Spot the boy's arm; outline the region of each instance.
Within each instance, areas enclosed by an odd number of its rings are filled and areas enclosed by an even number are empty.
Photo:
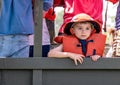
[[[62,44],[60,45],[59,46],[55,48],[50,50],[48,54],[48,57],[52,57],[63,58],[68,57],[67,54],[67,53],[62,52],[63,45]]]
[[[69,58],[73,60],[74,60],[74,61],[77,66],[77,61],[82,64],[83,60],[82,56],[83,57],[86,57],[80,54],[73,53],[69,52],[61,52],[63,51],[62,48],[63,50],[63,45],[61,43],[61,45],[55,48],[50,50],[48,54],[48,57],[52,57],[61,58]]]

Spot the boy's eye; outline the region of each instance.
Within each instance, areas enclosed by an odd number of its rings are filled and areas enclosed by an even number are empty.
[[[82,30],[82,28],[77,28],[80,30]]]
[[[89,28],[86,28],[86,30],[89,30]]]

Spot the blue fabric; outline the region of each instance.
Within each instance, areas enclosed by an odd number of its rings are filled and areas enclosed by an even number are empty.
[[[82,48],[82,52],[86,57],[87,48],[87,44],[90,42],[95,42],[92,40],[87,41],[85,40],[79,40],[80,44],[81,43]],[[96,55],[96,50],[94,48],[93,53],[93,55]],[[88,55],[87,57],[89,57]]]
[[[29,39],[28,35],[0,35],[0,58],[4,58],[8,57],[13,58],[28,58],[29,54]]]
[[[2,10],[0,16],[0,34],[33,34],[34,23],[33,22],[32,7],[32,1],[30,0],[2,0]]]
[[[119,4],[117,8],[116,18],[115,19],[116,25],[115,26],[116,30],[119,30],[120,28],[120,1]]]
[[[87,51],[87,50],[86,46],[87,48],[87,41],[85,40],[80,40],[80,42],[82,46],[82,51],[85,56]]]
[[[33,53],[34,49],[33,45],[30,45],[29,52],[29,57],[33,57],[34,56]]]
[[[44,0],[43,3],[43,10],[48,11],[48,9],[52,7],[53,5],[53,0]]]
[[[42,45],[42,57],[49,57],[47,56],[50,49],[50,45]]]
[[[50,45],[42,45],[42,57],[49,57],[47,56],[50,49]],[[31,45],[29,51],[29,57],[33,57],[34,56],[33,51],[34,51],[34,47],[35,46]]]

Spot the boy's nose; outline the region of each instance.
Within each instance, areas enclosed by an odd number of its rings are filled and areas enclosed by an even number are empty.
[[[85,32],[85,29],[82,29],[82,32]]]

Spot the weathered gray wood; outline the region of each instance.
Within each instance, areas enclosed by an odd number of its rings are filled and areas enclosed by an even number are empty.
[[[94,70],[85,70],[87,69],[80,70],[76,69],[78,70],[68,70],[62,69],[64,70],[43,70],[43,85],[119,85],[120,83],[120,70],[99,70],[101,69],[97,70],[98,69]]]
[[[1,77],[0,81],[0,85],[32,85],[32,80],[31,82],[32,78],[32,71],[28,70],[0,70],[1,75],[0,76]]]
[[[120,58],[102,58],[96,62],[90,61],[92,60],[88,58],[84,59],[84,63],[82,65],[80,64],[77,66],[76,67],[72,60],[68,59],[63,59],[49,58],[35,57],[33,58],[20,58],[22,59],[14,58],[10,58],[0,59],[0,85],[119,85],[120,83]]]
[[[42,82],[42,70],[34,70],[33,73],[33,84],[31,85],[43,85]]]
[[[27,69],[25,70],[30,69],[35,69],[33,70],[37,69],[35,70],[42,69],[120,69],[120,58],[102,58],[97,61],[98,62],[93,62],[91,59],[87,58],[85,58],[83,64],[81,65],[80,63],[77,67],[74,63],[73,60],[69,59],[62,59],[52,58],[48,58],[37,57],[33,58],[12,58],[14,59],[10,58],[6,58],[6,59],[4,58],[0,59],[0,69]]]
[[[42,17],[43,19],[42,14],[43,4],[43,0],[35,0],[35,4],[34,7],[35,5],[34,10],[34,21],[35,25],[34,36],[35,34],[34,39],[34,57],[40,57],[42,54]]]
[[[34,17],[35,21],[34,19],[35,23],[34,21],[35,25],[35,31],[34,29],[35,33],[34,36],[35,34],[34,39],[34,57],[38,57],[42,56],[42,22],[43,18],[42,20],[43,16],[42,14],[43,6],[43,0],[35,0],[35,4],[34,7],[35,5],[34,10]],[[42,70],[37,70],[33,69],[33,74],[32,85],[42,85]]]

